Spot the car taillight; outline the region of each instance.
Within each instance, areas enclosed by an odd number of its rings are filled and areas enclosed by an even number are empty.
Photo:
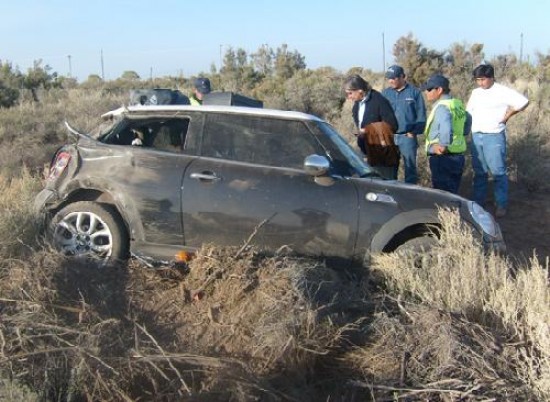
[[[48,180],[54,180],[58,178],[63,172],[68,165],[71,158],[70,154],[67,152],[59,152],[56,156],[50,167],[49,175],[48,176]]]

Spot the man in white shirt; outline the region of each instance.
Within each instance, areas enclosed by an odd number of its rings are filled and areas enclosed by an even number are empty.
[[[528,106],[529,102],[527,98],[518,92],[512,89],[495,82],[493,65],[483,64],[476,67],[473,72],[478,88],[473,90],[466,108],[472,116],[472,166],[474,171],[473,190],[473,200],[483,206],[485,205],[488,189],[488,172],[492,175],[494,183],[494,197],[496,205],[496,217],[502,217],[506,215],[508,204],[508,180],[506,164],[506,125],[510,117],[522,111]]]

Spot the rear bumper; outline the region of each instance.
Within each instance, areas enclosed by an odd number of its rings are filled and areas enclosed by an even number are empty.
[[[55,192],[51,190],[47,189],[43,189],[35,198],[33,208],[35,212],[39,214],[47,211],[47,206],[55,203],[57,197]]]

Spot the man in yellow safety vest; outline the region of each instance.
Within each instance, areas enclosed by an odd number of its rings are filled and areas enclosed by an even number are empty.
[[[462,101],[451,97],[448,78],[437,74],[430,77],[422,87],[426,94],[428,101],[435,103],[427,120],[425,129],[426,147],[432,178],[432,187],[447,191],[457,194],[458,192],[465,163],[466,142],[464,136],[469,134],[471,130],[471,116],[467,113]]]

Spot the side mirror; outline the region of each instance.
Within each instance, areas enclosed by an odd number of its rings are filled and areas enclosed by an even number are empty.
[[[306,173],[312,176],[317,177],[321,176],[326,175],[330,167],[330,163],[328,159],[324,156],[313,154],[306,157],[304,161],[304,169]]]

